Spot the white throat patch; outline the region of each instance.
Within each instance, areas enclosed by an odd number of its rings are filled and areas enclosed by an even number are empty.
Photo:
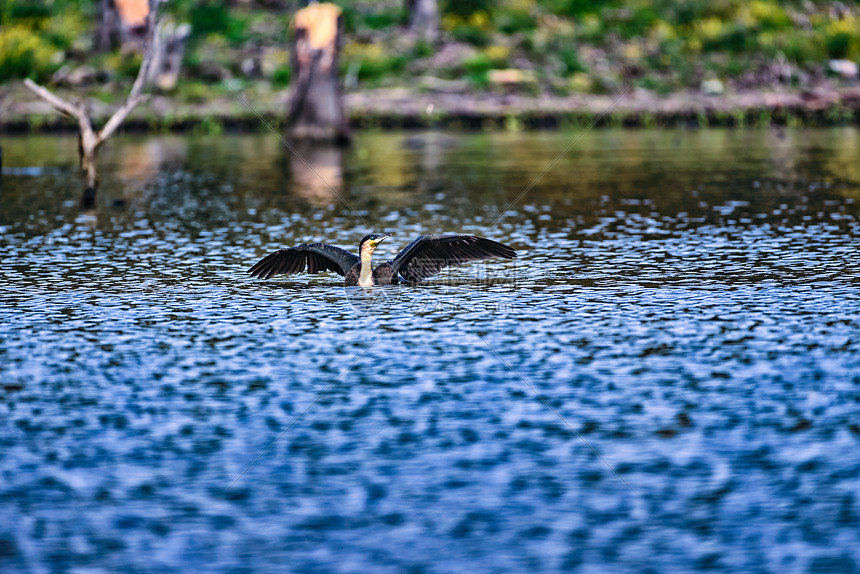
[[[362,246],[360,254],[361,264],[360,272],[358,280],[358,285],[362,287],[372,287],[373,283],[371,257],[374,249],[371,245],[370,241],[366,241]]]

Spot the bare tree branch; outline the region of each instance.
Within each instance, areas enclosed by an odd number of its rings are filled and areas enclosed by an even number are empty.
[[[61,112],[65,114],[79,119],[85,112],[81,106],[73,104],[59,97],[40,85],[27,78],[24,81],[25,86],[38,96],[52,105]]]
[[[139,71],[131,90],[123,105],[119,107],[95,136],[94,145],[98,146],[111,136],[137,106],[148,98],[142,93],[147,81],[153,57],[154,37],[157,32],[157,11],[160,0],[149,0],[150,8],[147,18],[147,34],[144,41],[143,57]],[[62,113],[76,118],[81,126],[82,135],[85,140],[89,139],[85,133],[85,125],[92,130],[90,118],[84,106],[72,104],[29,79],[25,79],[23,84],[41,98],[49,103]]]
[[[62,113],[74,118],[78,121],[80,133],[80,140],[82,152],[86,153],[90,149],[95,149],[102,141],[93,129],[91,120],[83,104],[74,104],[58,96],[27,78],[24,81],[25,86],[38,96],[52,105]],[[84,165],[84,157],[82,153],[81,164]]]
[[[134,83],[124,103],[112,115],[99,132],[95,132],[86,106],[82,103],[74,104],[52,93],[47,89],[26,78],[24,82],[25,86],[62,113],[77,119],[80,131],[79,138],[80,165],[85,178],[82,206],[90,207],[94,204],[95,192],[97,185],[96,162],[96,153],[101,144],[111,136],[125,120],[135,107],[147,98],[143,91],[149,79],[149,71],[154,58],[155,38],[158,32],[157,11],[160,0],[149,0],[149,12],[147,16],[147,30],[144,42],[141,65]]]
[[[112,116],[98,133],[99,142],[106,140],[124,121],[137,105],[148,99],[142,92],[149,78],[149,72],[154,55],[155,37],[158,30],[157,13],[160,0],[149,0],[150,9],[147,18],[147,33],[144,41],[142,62],[131,90],[125,102]]]
[[[139,97],[130,98],[118,109],[114,113],[99,132],[98,137],[100,143],[107,139],[125,120],[138,104],[147,99],[147,96],[137,96]]]

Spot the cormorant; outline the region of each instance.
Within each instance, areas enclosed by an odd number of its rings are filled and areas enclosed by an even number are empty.
[[[400,278],[410,283],[415,283],[437,273],[444,267],[460,265],[465,262],[499,257],[510,259],[516,257],[516,252],[509,246],[487,239],[465,234],[427,235],[420,236],[407,245],[393,260],[371,267],[371,257],[374,249],[391,234],[368,234],[359,243],[360,257],[338,247],[324,243],[304,244],[270,253],[249,269],[251,276],[267,279],[277,274],[315,273],[326,271],[333,271],[345,277],[345,286],[368,286],[400,283]]]

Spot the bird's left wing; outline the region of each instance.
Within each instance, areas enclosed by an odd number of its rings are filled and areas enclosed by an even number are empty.
[[[516,257],[516,252],[511,247],[491,240],[470,235],[457,234],[433,235],[419,236],[402,250],[391,263],[394,273],[399,274],[409,282],[417,282],[437,273],[444,267],[460,265],[469,261],[487,259],[495,257],[510,258]]]
[[[253,276],[266,279],[278,274],[294,274],[303,272],[314,273],[325,271],[333,271],[344,277],[350,268],[360,261],[359,257],[341,248],[323,243],[303,244],[293,247],[276,251],[266,256],[249,269],[249,273]]]

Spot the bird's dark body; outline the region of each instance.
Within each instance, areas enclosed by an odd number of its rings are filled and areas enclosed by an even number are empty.
[[[400,282],[390,263],[386,262],[374,268],[372,272],[373,281],[375,285],[381,285],[396,284]],[[345,286],[358,286],[361,267],[360,261],[348,270],[345,277]]]
[[[437,273],[446,266],[457,266],[469,261],[486,259],[495,257],[514,258],[517,254],[511,247],[488,239],[461,234],[419,236],[409,244],[392,260],[372,268],[372,284],[381,285],[398,283],[402,280],[409,283],[415,283]],[[262,259],[249,270],[252,276],[267,279],[277,274],[315,273],[326,271],[333,271],[345,277],[345,285],[350,286],[361,285],[362,258],[345,250],[325,243],[303,244],[271,253]],[[366,265],[370,265],[370,256],[374,248],[389,235],[368,235],[359,243],[359,249],[367,259]]]

